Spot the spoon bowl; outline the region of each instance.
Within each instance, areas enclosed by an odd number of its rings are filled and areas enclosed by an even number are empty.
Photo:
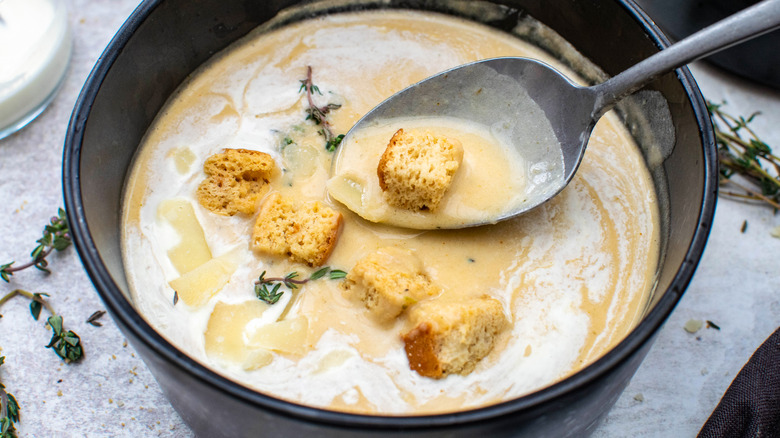
[[[563,190],[572,179],[582,159],[591,133],[597,121],[619,101],[659,76],[683,65],[780,27],[780,0],[765,0],[696,33],[600,84],[588,87],[579,86],[548,65],[531,59],[516,57],[492,58],[458,66],[423,80],[391,96],[361,118],[345,136],[334,158],[332,173],[337,169],[345,154],[353,153],[349,146],[355,133],[369,127],[399,119],[437,117],[454,118],[490,127],[491,131],[507,139],[530,166],[543,163],[547,170],[543,178],[536,180],[529,178],[528,192],[521,203],[509,203],[506,210],[495,216],[480,220],[438,223],[434,228],[462,228],[483,225],[509,219],[527,212],[546,202]],[[391,225],[409,225],[396,223],[391,218],[381,221]]]

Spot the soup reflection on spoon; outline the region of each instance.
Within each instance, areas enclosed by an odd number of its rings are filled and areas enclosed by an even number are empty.
[[[560,145],[549,122],[540,108],[513,79],[499,76],[492,80],[501,81],[518,97],[502,107],[482,104],[483,100],[492,101],[499,99],[500,89],[480,89],[478,81],[464,81],[464,86],[456,89],[445,87],[432,93],[436,98],[423,101],[421,105],[414,105],[402,115],[385,112],[369,121],[364,118],[343,140],[332,168],[333,178],[327,183],[330,195],[367,220],[416,229],[459,228],[481,223],[490,223],[502,219],[507,211],[513,211],[527,204],[537,204],[563,183],[563,158]],[[421,208],[407,208],[392,204],[392,195],[382,188],[378,176],[378,165],[390,141],[400,129],[417,139],[426,135],[459,143],[463,153],[460,163],[438,206],[426,205]],[[418,169],[424,157],[410,156],[406,165],[410,171],[398,178],[411,179],[415,172],[431,171],[430,175],[421,176],[417,186],[425,186],[426,181],[436,178],[436,169]],[[493,71],[490,67],[477,66],[466,71],[485,75]],[[463,106],[450,105],[450,102],[464,102]],[[448,109],[443,113],[437,112],[438,107]],[[434,81],[433,86],[447,84]],[[435,168],[436,162],[425,163]],[[471,100],[467,95],[479,96]]]
[[[463,65],[430,77],[393,95],[364,116],[345,136],[334,160],[328,187],[329,195],[369,221],[416,229],[462,228],[493,223],[523,214],[554,197],[571,181],[581,161],[592,130],[598,120],[620,100],[660,75],[690,62],[780,27],[780,0],[766,0],[696,33],[600,84],[588,87],[580,87],[546,64],[525,58],[511,57],[489,59]],[[377,168],[395,148],[388,145],[399,129],[412,132],[414,138],[426,137],[462,144],[462,159],[450,182],[445,180],[446,191],[434,207],[424,204],[404,205],[393,200],[398,196],[382,182],[382,170]],[[427,146],[423,143],[408,146],[398,179],[404,183],[409,196],[425,191],[432,179],[440,183],[440,168],[417,155]]]

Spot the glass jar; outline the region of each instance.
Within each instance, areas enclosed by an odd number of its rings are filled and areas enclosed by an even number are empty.
[[[22,128],[39,115],[52,100],[64,80],[72,50],[72,39],[66,6],[64,0],[0,0],[0,74],[0,140]]]

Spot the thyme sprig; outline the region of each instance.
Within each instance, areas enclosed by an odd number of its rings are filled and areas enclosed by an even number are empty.
[[[266,272],[264,270],[254,284],[255,295],[261,300],[271,305],[277,303],[285,291],[280,291],[282,284],[289,289],[296,289],[310,281],[316,280],[326,276],[333,280],[345,278],[347,274],[345,271],[331,268],[326,266],[312,273],[308,278],[298,279],[299,274],[294,271],[282,277],[273,277],[265,278]]]
[[[344,137],[344,134],[336,135],[333,133],[332,126],[327,119],[328,114],[333,110],[339,109],[341,105],[333,103],[329,103],[324,106],[319,106],[314,102],[313,93],[322,94],[319,88],[313,83],[312,76],[312,67],[307,65],[307,75],[305,79],[300,80],[301,85],[299,89],[299,93],[305,91],[308,105],[306,111],[307,115],[306,120],[311,120],[317,125],[322,126],[318,133],[325,138],[326,144],[326,149],[331,152],[335,151]]]
[[[52,329],[52,337],[46,348],[52,348],[55,353],[67,363],[78,361],[83,357],[83,351],[79,337],[74,331],[64,331],[62,317],[56,314],[47,300],[48,293],[32,293],[18,288],[0,297],[0,307],[15,297],[21,296],[30,300],[29,310],[34,320],[39,320],[41,311],[45,308],[51,315],[47,320],[47,326]],[[10,277],[16,272],[32,267],[50,274],[47,258],[53,251],[63,251],[71,245],[70,231],[65,211],[60,207],[57,215],[51,218],[49,223],[44,228],[41,239],[36,240],[38,244],[30,254],[32,261],[16,266],[14,261],[0,265],[0,279],[6,282],[10,282]],[[4,384],[0,381],[0,438],[17,438],[17,433],[15,425],[19,422],[19,406],[15,398],[6,391]],[[5,358],[0,355],[0,366],[4,363]]]
[[[69,226],[64,209],[60,208],[57,216],[52,217],[49,224],[44,227],[43,233],[41,238],[37,240],[38,245],[30,254],[32,260],[25,264],[14,266],[14,261],[0,265],[0,278],[6,282],[10,282],[10,277],[16,272],[32,267],[36,268],[49,274],[47,257],[51,252],[64,250],[70,246],[72,242],[70,234]]]
[[[30,311],[33,318],[37,321],[43,307],[52,315],[47,320],[47,326],[51,328],[52,332],[52,337],[46,348],[52,348],[55,353],[67,363],[78,361],[83,357],[83,349],[81,345],[79,336],[71,330],[66,331],[63,327],[63,320],[62,316],[56,314],[50,304],[44,297],[50,297],[45,293],[34,293],[19,289],[16,289],[0,298],[0,307],[13,298],[19,296],[23,296],[30,300]]]
[[[19,422],[19,406],[13,395],[7,392],[4,384],[0,380],[0,438],[17,438],[15,424]],[[3,365],[5,358],[4,356],[0,356],[0,366]]]
[[[717,104],[708,101],[708,108],[715,131],[720,167],[720,183],[722,187],[729,187],[729,190],[721,190],[720,195],[741,199],[759,201],[780,211],[780,157],[774,154],[770,146],[759,138],[749,124],[761,113],[757,112],[746,117],[730,115],[721,109],[725,102]],[[741,176],[739,180],[732,178],[736,175]]]

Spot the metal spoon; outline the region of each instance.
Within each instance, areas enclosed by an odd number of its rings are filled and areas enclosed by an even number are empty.
[[[493,223],[520,215],[542,204],[560,192],[572,179],[582,159],[592,130],[598,120],[619,101],[662,74],[701,58],[780,27],[780,0],[766,0],[706,28],[667,48],[600,84],[588,87],[577,86],[557,71],[542,62],[518,57],[494,58],[458,66],[417,83],[391,96],[360,119],[344,138],[342,145],[349,144],[350,136],[364,127],[396,118],[421,117],[454,117],[488,125],[502,124],[530,126],[548,121],[560,148],[547,146],[532,151],[526,146],[520,153],[535,155],[529,159],[553,162],[562,162],[558,175],[533,188],[535,192],[527,201],[511,207],[510,211],[488,220],[441,226],[436,228],[459,228]],[[526,129],[510,129],[509,135],[521,142]],[[349,153],[349,149],[341,147],[333,163],[340,161],[339,155]],[[765,56],[780,56],[780,51]],[[541,110],[529,111],[529,105]]]

